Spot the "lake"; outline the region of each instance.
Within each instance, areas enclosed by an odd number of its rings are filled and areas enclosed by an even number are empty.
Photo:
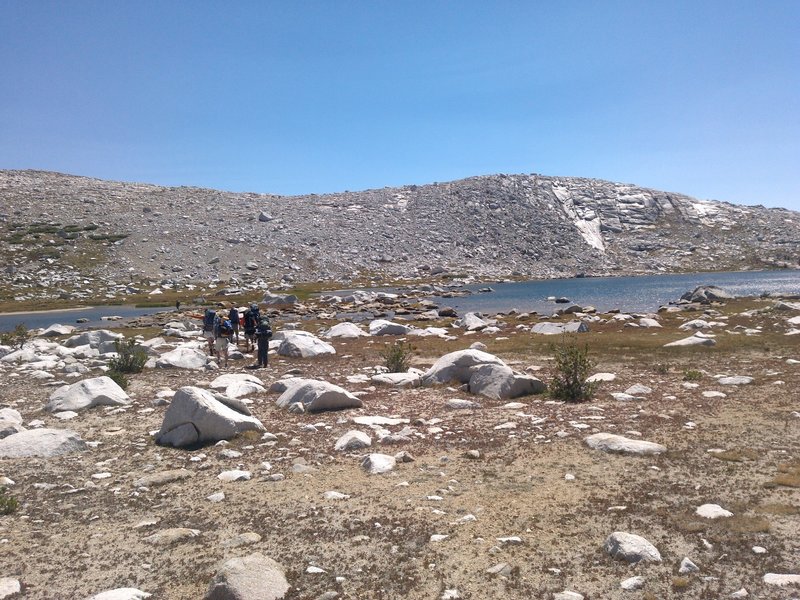
[[[653,312],[660,306],[679,299],[682,294],[700,285],[715,285],[737,296],[757,296],[765,292],[777,292],[789,294],[800,294],[800,270],[725,272],[614,277],[561,279],[507,283],[469,285],[464,287],[473,291],[490,286],[493,291],[454,298],[430,298],[441,306],[451,306],[461,314],[474,311],[488,313],[505,312],[513,308],[523,312],[535,311],[546,314],[552,313],[556,308],[565,306],[546,300],[551,296],[569,298],[573,303],[583,306],[593,306],[600,312],[616,309],[629,312]]]
[[[104,306],[74,309],[33,312],[18,314],[0,314],[0,331],[11,331],[20,323],[24,324],[28,329],[45,328],[55,323],[66,325],[72,325],[80,328],[99,327],[114,327],[116,322],[103,320],[102,317],[119,316],[126,319],[148,315],[169,310],[169,308],[139,308],[128,305]],[[81,318],[88,318],[88,322],[80,324],[75,322]]]

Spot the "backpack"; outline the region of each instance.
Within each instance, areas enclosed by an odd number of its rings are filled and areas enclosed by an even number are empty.
[[[229,318],[232,324],[239,324],[239,319],[240,321],[239,314],[237,308],[233,307],[232,309],[231,307],[229,314]]]
[[[268,318],[265,316],[260,320],[256,330],[257,336],[268,339],[272,337],[272,331],[270,323]]]
[[[233,334],[233,330],[231,322],[228,318],[220,321],[219,326],[219,331],[218,335],[221,337],[227,337]]]
[[[256,308],[255,312],[252,308],[245,310],[244,317],[244,326],[246,331],[251,331],[255,330],[259,322],[259,312]]]
[[[216,312],[211,309],[206,309],[203,320],[203,331],[213,331],[216,317]]]

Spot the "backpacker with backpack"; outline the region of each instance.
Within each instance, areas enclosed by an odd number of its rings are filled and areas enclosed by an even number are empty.
[[[233,325],[237,328],[240,322],[240,318],[238,310],[236,307],[232,307],[229,312],[228,318],[230,319],[232,325]]]
[[[218,331],[216,333],[217,337],[230,337],[233,333],[233,329],[231,321],[228,319],[219,319]]]
[[[212,309],[206,309],[203,319],[203,332],[213,332],[216,318],[216,312]]]
[[[258,325],[260,318],[259,308],[255,305],[251,305],[244,313],[244,329],[246,334],[251,335],[254,333]]]
[[[272,331],[270,322],[267,316],[262,316],[256,329],[256,336],[261,339],[270,339],[272,336]]]

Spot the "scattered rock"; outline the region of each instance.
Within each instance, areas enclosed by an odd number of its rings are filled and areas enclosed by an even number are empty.
[[[285,576],[284,570],[277,562],[259,552],[247,556],[234,558],[228,560],[222,564],[210,583],[209,588],[204,600],[279,600],[283,598],[290,587]]]
[[[640,440],[636,440],[624,437],[619,435],[607,433],[598,433],[585,438],[585,441],[588,446],[594,449],[606,452],[642,455],[660,454],[667,451],[665,446],[656,443]]]
[[[660,553],[652,544],[643,537],[625,532],[613,532],[606,540],[604,546],[605,551],[614,558],[632,563],[645,562],[661,562],[662,560]]]

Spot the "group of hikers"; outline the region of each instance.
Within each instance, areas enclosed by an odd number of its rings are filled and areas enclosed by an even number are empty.
[[[235,341],[237,348],[240,342],[240,330],[243,331],[246,352],[252,352],[257,346],[257,364],[251,368],[260,368],[267,367],[268,361],[269,340],[272,336],[272,329],[268,316],[261,313],[258,305],[254,303],[241,313],[236,306],[227,311],[218,311],[210,308],[206,309],[202,317],[203,321],[203,335],[207,341],[210,355],[215,356],[219,362],[224,358],[224,365],[228,367],[229,351],[229,345]]]

